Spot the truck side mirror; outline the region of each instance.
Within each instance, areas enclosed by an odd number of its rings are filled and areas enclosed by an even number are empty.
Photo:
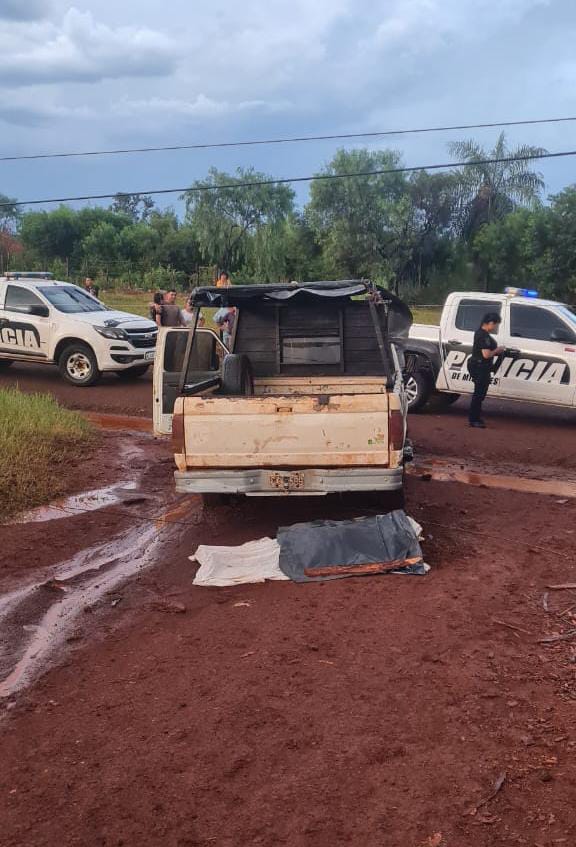
[[[576,339],[573,333],[572,333],[566,328],[555,328],[551,333],[550,337],[550,341],[570,344],[576,342]]]
[[[23,314],[31,315],[39,317],[49,317],[49,309],[46,305],[42,304],[33,304],[31,305],[24,305],[16,307],[13,307],[13,311]]]

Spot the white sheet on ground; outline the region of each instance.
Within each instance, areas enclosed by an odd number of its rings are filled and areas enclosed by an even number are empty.
[[[230,547],[201,545],[190,559],[200,565],[192,584],[205,587],[214,586],[230,586],[247,583],[261,583],[267,580],[288,580],[279,567],[280,546],[275,539],[263,538],[240,546]]]

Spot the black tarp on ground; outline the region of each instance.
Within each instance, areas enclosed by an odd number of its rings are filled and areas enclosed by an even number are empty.
[[[343,521],[317,521],[280,528],[276,537],[281,547],[279,564],[282,572],[297,583],[394,572],[412,573],[421,575],[427,572],[427,567],[424,563],[415,525],[402,510],[398,510],[388,514]]]

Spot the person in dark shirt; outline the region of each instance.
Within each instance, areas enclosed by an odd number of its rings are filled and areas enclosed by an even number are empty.
[[[163,298],[161,316],[161,325],[165,327],[174,327],[183,326],[184,322],[181,315],[180,307],[176,303],[177,293],[173,288],[171,290],[165,293]]]
[[[164,297],[164,293],[160,291],[154,294],[152,302],[149,307],[149,318],[156,323],[158,327],[162,326],[162,308]]]
[[[486,424],[481,417],[482,405],[489,388],[492,372],[494,368],[494,358],[504,352],[504,348],[499,346],[490,333],[494,332],[501,321],[500,315],[494,312],[486,314],[483,318],[480,328],[475,332],[472,352],[468,364],[468,369],[474,383],[474,390],[469,411],[469,426],[477,428],[485,428]]]

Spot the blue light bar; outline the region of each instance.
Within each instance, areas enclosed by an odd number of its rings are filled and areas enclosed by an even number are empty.
[[[538,298],[539,296],[538,291],[531,289],[512,287],[505,287],[505,294],[512,296],[517,296],[531,298]]]

